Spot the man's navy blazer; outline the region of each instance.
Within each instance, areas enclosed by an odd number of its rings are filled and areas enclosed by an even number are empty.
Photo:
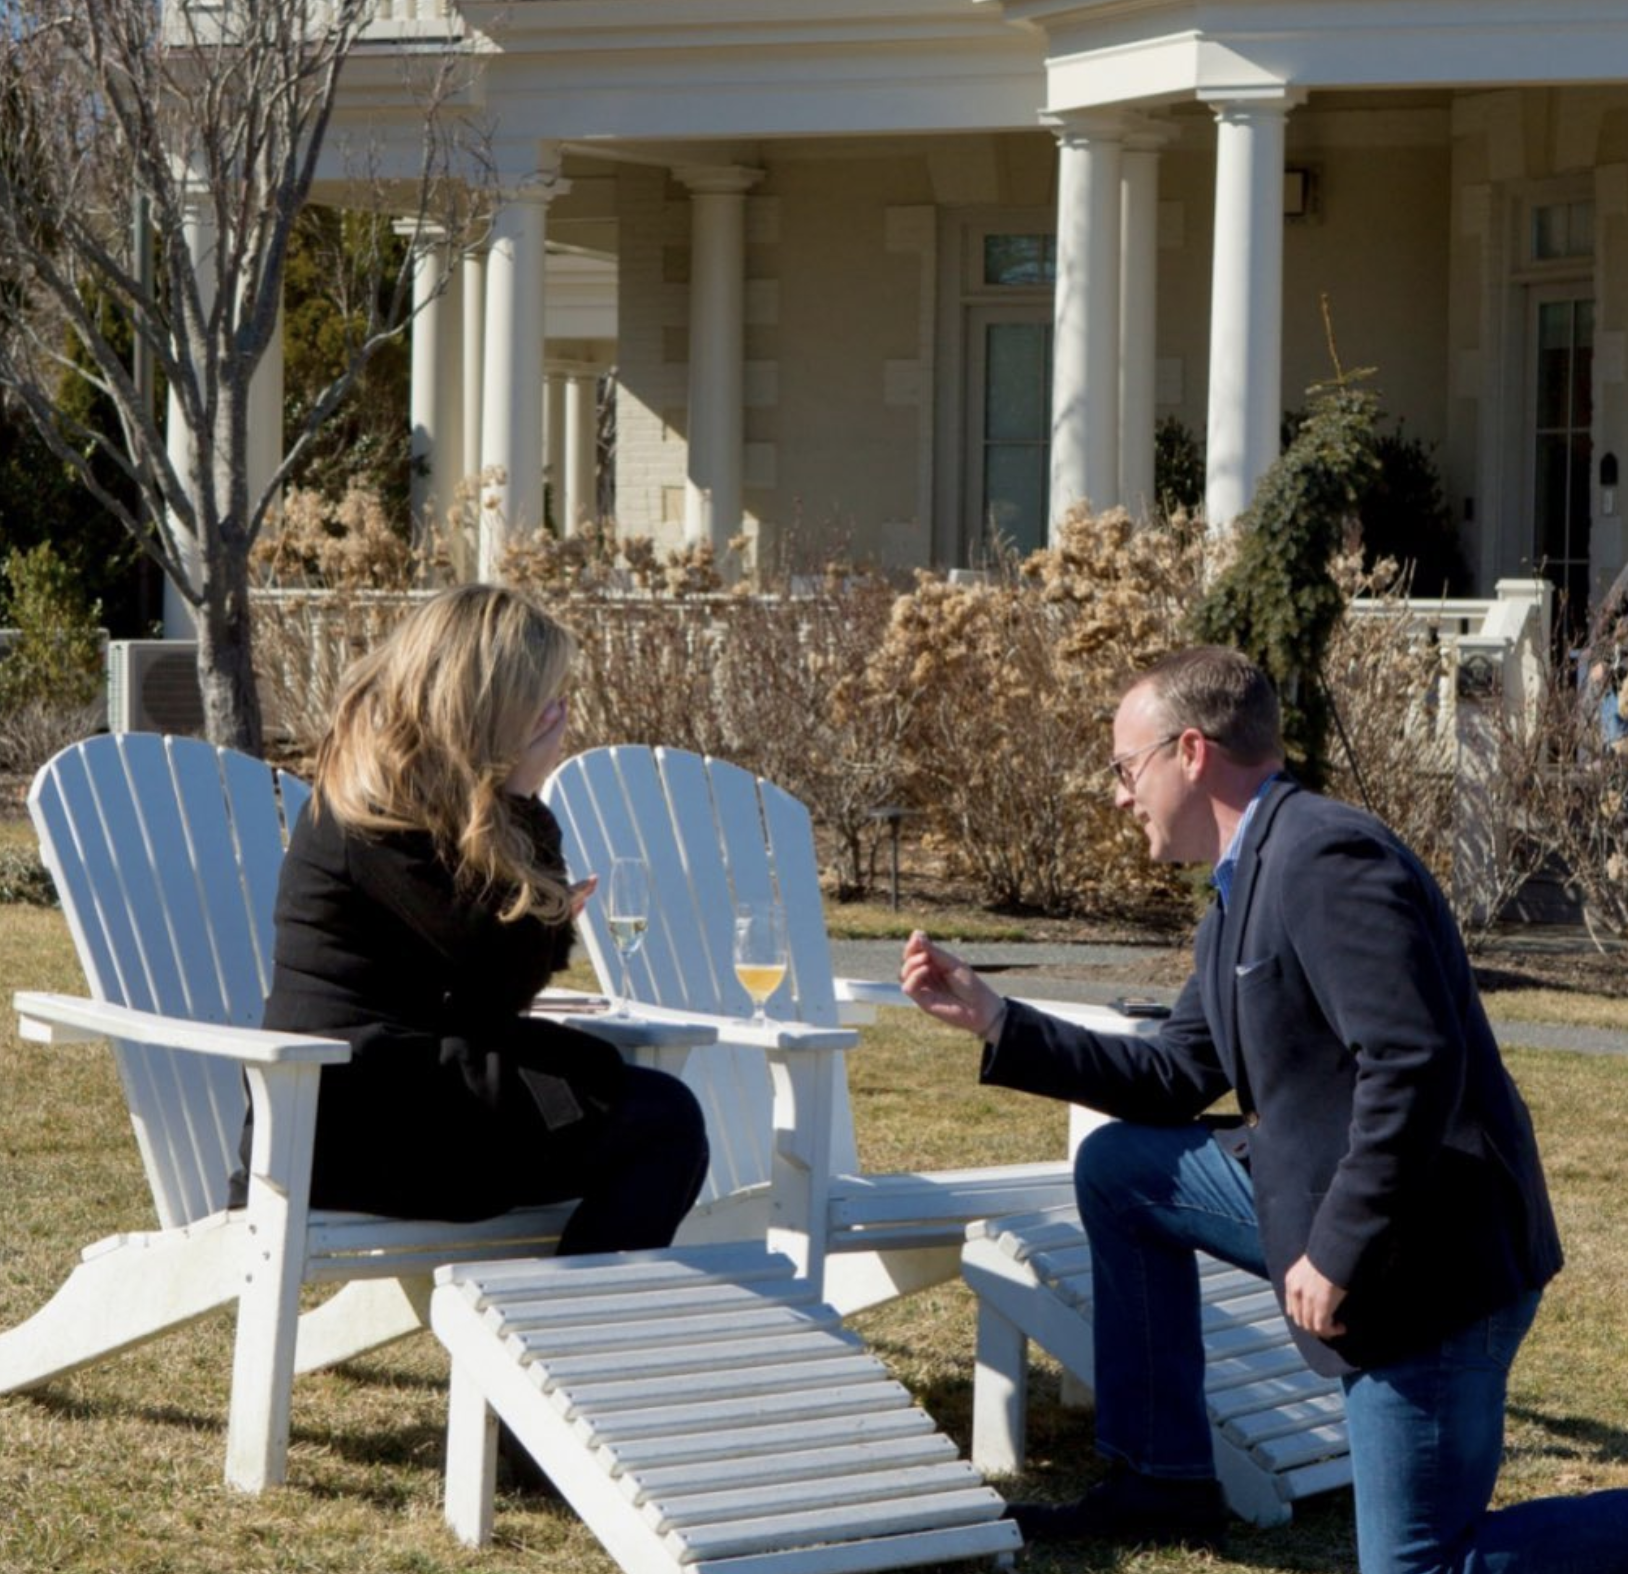
[[[1194,1120],[1231,1088],[1242,1112],[1265,1260],[1281,1301],[1286,1272],[1301,1255],[1348,1293],[1338,1315],[1348,1332],[1329,1342],[1292,1330],[1313,1369],[1330,1374],[1384,1364],[1428,1345],[1554,1276],[1563,1260],[1529,1115],[1499,1056],[1458,931],[1437,884],[1410,850],[1374,817],[1280,779],[1267,789],[1246,832],[1225,913],[1214,904],[1196,934],[1195,971],[1156,1040],[1094,1033],[1014,1002],[982,1065],[984,1081],[1082,1103],[1123,1119],[1165,1126]]]

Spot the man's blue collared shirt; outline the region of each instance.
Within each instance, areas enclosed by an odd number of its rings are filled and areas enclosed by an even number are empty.
[[[1258,807],[1269,788],[1280,779],[1280,773],[1274,772],[1262,782],[1246,808],[1225,851],[1212,871],[1212,883],[1216,888],[1224,911],[1230,900],[1231,885],[1246,834]]]

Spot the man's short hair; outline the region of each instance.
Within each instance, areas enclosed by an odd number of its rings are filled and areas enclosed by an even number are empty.
[[[1171,730],[1194,729],[1221,746],[1240,764],[1255,765],[1283,759],[1281,713],[1277,695],[1268,676],[1242,653],[1222,646],[1200,646],[1171,653],[1131,677],[1123,692],[1149,687]]]

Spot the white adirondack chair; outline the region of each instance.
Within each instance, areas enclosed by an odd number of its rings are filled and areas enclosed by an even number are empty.
[[[1072,1162],[886,1176],[858,1172],[842,1056],[828,1051],[788,1060],[802,1084],[798,1108],[829,1111],[830,1146],[795,1143],[796,1164],[774,1153],[762,1057],[736,1053],[741,1101],[758,1109],[756,1143],[739,1142],[730,1157],[734,1208],[750,1197],[772,1196],[771,1241],[800,1263],[844,1313],[962,1273],[979,1298],[973,1462],[992,1473],[1022,1469],[1028,1339],[1059,1357],[1077,1392],[1087,1392],[1092,1370],[1088,1250],[1073,1202]],[[633,992],[641,1002],[741,1016],[750,1009],[731,964],[733,903],[778,893],[787,911],[791,958],[788,981],[771,1003],[774,1014],[806,1023],[834,1023],[855,1005],[905,1002],[896,988],[834,980],[822,910],[810,817],[790,794],[730,764],[674,750],[622,747],[591,751],[566,762],[544,789],[566,832],[567,857],[578,871],[605,870],[614,856],[641,855],[651,864],[655,900],[649,932],[633,967]],[[1207,1271],[1207,1378],[1218,1467],[1231,1508],[1262,1525],[1287,1518],[1295,1501],[1350,1481],[1339,1391],[1304,1367],[1268,1289],[1235,1270]],[[1043,1002],[1050,1011],[1110,1031],[1155,1034],[1158,1024],[1071,1002]],[[607,989],[619,980],[619,962],[601,914],[584,925],[584,940]],[[707,1220],[707,1238],[726,1238],[745,1221],[724,1208]],[[1105,1117],[1078,1108],[1070,1113],[1070,1147]],[[751,1043],[753,1030],[743,1024],[723,1030],[729,1043]]]
[[[1206,1400],[1218,1477],[1231,1512],[1262,1527],[1287,1522],[1296,1502],[1352,1484],[1349,1443],[1339,1382],[1313,1373],[1297,1350],[1272,1290],[1262,1279],[1200,1253]],[[1094,1384],[1093,1292],[1089,1242],[1074,1205],[1033,1214],[985,1221],[970,1227],[962,1261],[962,1276],[979,1300],[971,1460],[980,1469],[1003,1475],[1024,1469],[1029,1341],[1048,1351],[1062,1366],[1065,1397],[1085,1402]],[[1107,1118],[1076,1106],[1070,1113],[1071,1149]]]
[[[157,1230],[117,1236],[93,1245],[56,1295],[34,1317],[0,1335],[0,1393],[30,1388],[236,1302],[237,1328],[225,1474],[234,1485],[253,1492],[284,1477],[292,1375],[332,1363],[426,1326],[434,1272],[439,1265],[549,1252],[571,1207],[565,1203],[466,1226],[309,1209],[308,1176],[320,1069],[349,1057],[343,1043],[257,1029],[270,973],[273,901],[287,829],[308,793],[301,781],[247,757],[191,740],[128,734],[95,738],[61,752],[36,776],[28,803],[94,998],[18,994],[24,1037],[46,1041],[107,1040],[116,1057],[158,1218]],[[611,1023],[573,1019],[626,1045],[709,1043],[714,1033],[702,1024]],[[249,1206],[224,1209],[248,1097],[256,1111]],[[300,1286],[328,1282],[344,1288],[299,1317]]]
[[[1313,1495],[1349,1486],[1352,1478],[1343,1401],[1338,1381],[1312,1372],[1293,1343],[1271,1287],[1253,1275],[1201,1254],[1205,1388],[1217,1474],[1231,1512],[1262,1527],[1287,1522],[1295,1504]],[[965,1250],[962,1273],[979,1302],[972,1455],[978,1468],[996,1473],[1018,1472],[1024,1468],[1028,1343],[1031,1339],[1054,1356],[1082,1394],[1089,1394],[1094,1378],[1090,1246],[1075,1210],[1070,1208],[975,1225]]]
[[[633,994],[641,1003],[741,1018],[751,1009],[732,967],[733,910],[738,902],[778,895],[787,913],[790,957],[787,981],[769,1003],[773,1017],[828,1028],[874,1003],[905,1003],[896,986],[852,985],[833,978],[810,816],[787,792],[729,763],[676,750],[623,746],[589,751],[562,764],[544,790],[564,829],[568,861],[575,872],[606,871],[615,856],[643,856],[651,867],[654,902],[649,931],[632,967]],[[847,1313],[957,1276],[966,1229],[972,1220],[1068,1205],[1073,1199],[1068,1161],[912,1174],[866,1174],[859,1169],[842,1056],[831,1052],[790,1057],[801,1109],[829,1111],[830,1143],[815,1150],[803,1134],[776,1154],[769,1078],[761,1056],[742,1050],[735,1065],[743,1102],[758,1110],[749,1141],[739,1141],[726,1158],[732,1197],[773,1197],[770,1243],[802,1264],[828,1301]],[[580,932],[605,988],[619,988],[620,963],[601,910],[589,912]],[[722,1034],[729,1044],[751,1046],[758,1031],[741,1022]],[[756,1226],[725,1218],[705,1226],[712,1239]],[[1105,1025],[1123,1021],[1100,1007],[1068,1008]]]
[[[490,1534],[497,1415],[503,1416],[628,1574],[673,1570],[727,1555],[742,1573],[855,1574],[953,1558],[1009,1556],[1020,1540],[1001,1503],[795,1268],[756,1243],[546,1261],[569,1203],[467,1226],[320,1212],[308,1206],[309,1166],[320,1068],[349,1055],[344,1043],[256,1030],[270,969],[272,901],[287,827],[307,793],[296,779],[196,741],[122,735],[70,747],[39,773],[29,801],[95,1000],[25,993],[16,998],[29,1038],[109,1040],[117,1056],[161,1228],[97,1243],[41,1312],[0,1337],[0,1393],[35,1386],[230,1303],[238,1307],[227,1465],[231,1482],[254,1491],[284,1475],[292,1375],[432,1324],[453,1356],[447,1516],[466,1541]],[[711,1024],[656,1010],[630,1022],[571,1016],[628,1048],[674,1048],[679,1062],[717,1036]],[[256,1108],[249,1207],[222,1208],[245,1105],[244,1075]],[[824,1057],[851,1042],[845,1029],[788,1029],[759,1036],[783,1074],[788,1049]],[[727,1155],[735,1083],[691,1066],[715,1142]],[[815,1147],[828,1145],[819,1108],[794,1113],[786,1075],[775,1119],[788,1130],[805,1118]],[[323,1306],[298,1317],[302,1284],[343,1284]],[[711,1186],[717,1216],[728,1217],[722,1187]]]

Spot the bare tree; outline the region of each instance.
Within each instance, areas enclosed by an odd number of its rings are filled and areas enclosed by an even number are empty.
[[[393,271],[376,255],[374,287],[359,290],[346,363],[287,444],[281,467],[250,490],[250,382],[276,332],[290,230],[313,189],[342,71],[372,13],[373,0],[229,0],[219,7],[136,0],[0,0],[0,386],[15,391],[54,451],[159,563],[195,616],[207,731],[213,740],[258,752],[261,736],[248,597],[250,552],[284,480],[376,349],[403,330],[413,315],[413,244]],[[482,148],[443,112],[461,63],[453,48],[412,55],[416,140],[406,171],[358,170],[346,203],[403,217],[415,236],[459,248],[466,242],[486,188]],[[60,409],[57,392],[67,369],[88,377],[116,412],[117,430],[100,432]],[[141,501],[134,507],[99,480],[90,460],[104,451]],[[135,366],[145,355],[168,391],[168,430]]]

